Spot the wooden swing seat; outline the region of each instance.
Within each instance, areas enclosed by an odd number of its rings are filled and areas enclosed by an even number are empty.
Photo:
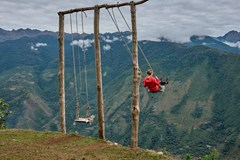
[[[85,118],[79,118],[81,117],[77,118],[76,117],[75,122],[82,123],[91,123],[89,124],[93,123],[93,117]]]

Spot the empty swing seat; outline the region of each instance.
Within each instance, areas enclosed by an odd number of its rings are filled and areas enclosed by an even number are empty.
[[[94,117],[84,118],[79,118],[81,117],[77,118],[76,117],[75,122],[84,123],[91,123],[89,124],[93,123],[93,121]]]

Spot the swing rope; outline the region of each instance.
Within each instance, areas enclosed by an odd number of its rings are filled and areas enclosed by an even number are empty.
[[[132,54],[130,49],[128,45],[126,40],[125,40],[123,35],[117,23],[117,21],[115,15],[112,8],[112,15],[109,11],[108,8],[106,8],[112,20],[120,35],[122,40],[123,40],[124,44],[124,46],[127,50],[130,56],[132,57]],[[143,72],[141,70],[138,64],[138,68],[141,73]]]
[[[86,50],[84,40],[84,33],[85,35],[84,30],[84,22],[83,13],[84,13],[86,18],[87,16],[85,12],[82,12],[81,13],[82,29],[82,39],[83,43],[82,45],[84,56],[84,64],[85,80],[86,96],[87,105],[86,108],[87,106],[86,111],[86,116],[89,117],[90,117],[90,107],[89,103],[88,88],[88,84],[87,73],[87,69],[86,65],[87,67],[86,60]]]
[[[130,55],[131,56],[132,56],[130,48],[129,48],[127,43],[125,39],[123,37],[123,35],[122,35],[116,20],[112,15],[108,9],[109,8],[106,8],[115,26],[120,34],[121,38],[124,42],[124,46],[125,46],[127,50]]]
[[[73,62],[74,76],[74,87],[75,91],[76,105],[76,118],[80,117],[79,116],[80,109],[79,108],[78,94],[77,87],[77,82],[76,73],[76,69],[75,58],[74,45],[72,44],[72,58]],[[73,37],[72,21],[72,18],[70,13],[70,23],[71,33],[72,43],[73,43],[74,38]]]
[[[153,70],[146,56],[138,42],[137,43],[137,44],[142,54],[150,69]],[[117,7],[119,11],[119,12],[121,15],[128,28],[130,32],[132,32],[130,27],[126,20],[126,19],[123,14],[119,7]]]
[[[78,45],[77,49],[78,47],[78,53],[77,51],[78,55],[77,53],[78,57],[78,63],[79,77],[79,85],[80,83],[79,89],[79,93],[78,97],[79,95],[79,101],[80,99],[79,103],[79,107],[77,108],[76,109],[76,118],[79,118],[80,116],[80,109],[81,103],[80,105],[81,100],[82,86],[82,79],[81,72],[80,53],[80,48]],[[76,29],[77,35],[79,35],[78,22],[78,14],[76,11]]]

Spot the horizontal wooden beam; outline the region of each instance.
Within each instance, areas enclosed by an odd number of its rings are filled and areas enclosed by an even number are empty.
[[[70,14],[75,12],[79,12],[91,10],[94,10],[96,7],[100,9],[103,8],[108,8],[106,9],[110,8],[119,7],[130,5],[132,4],[130,3],[134,3],[134,5],[137,5],[142,4],[148,1],[149,0],[140,0],[142,1],[134,2],[134,1],[122,3],[113,4],[109,5],[109,4],[96,5],[93,7],[78,8],[65,11],[62,11],[58,12],[58,15]]]

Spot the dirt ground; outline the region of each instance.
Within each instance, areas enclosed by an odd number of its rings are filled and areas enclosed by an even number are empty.
[[[79,135],[73,134],[65,134],[57,132],[42,132],[27,130],[0,130],[0,159],[13,160],[49,160],[113,160],[145,160],[173,160],[177,158],[175,158],[164,155],[157,154],[153,151],[148,151],[141,149],[133,149],[121,146],[116,143],[101,140],[97,138],[91,137],[84,137]]]

